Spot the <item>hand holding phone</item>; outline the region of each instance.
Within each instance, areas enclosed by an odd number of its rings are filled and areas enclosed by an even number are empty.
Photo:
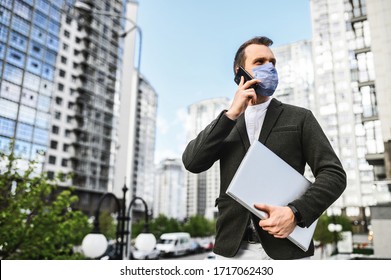
[[[255,79],[241,66],[239,66],[239,68],[235,76],[234,81],[239,85],[242,75],[244,78],[244,83],[245,83],[250,80]],[[253,84],[255,85],[250,86],[250,88],[256,89],[257,85],[258,84]]]

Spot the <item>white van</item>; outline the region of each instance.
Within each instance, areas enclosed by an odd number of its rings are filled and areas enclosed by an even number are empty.
[[[172,255],[176,256],[185,254],[189,252],[191,248],[191,238],[189,233],[185,232],[175,232],[173,233],[165,233],[161,235],[156,246],[156,248],[160,251],[161,255]]]

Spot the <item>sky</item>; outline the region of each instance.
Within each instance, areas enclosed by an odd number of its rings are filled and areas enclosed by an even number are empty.
[[[271,38],[274,42],[273,46],[279,46],[288,44],[298,41],[311,39],[310,0],[176,0],[139,0],[137,23],[142,32],[141,72],[149,82],[158,94],[158,103],[155,162],[157,163],[166,158],[180,157],[187,143],[185,125],[188,105],[210,98],[223,97],[232,98],[237,87],[233,80],[232,62],[237,49],[245,41],[253,37],[262,35]]]

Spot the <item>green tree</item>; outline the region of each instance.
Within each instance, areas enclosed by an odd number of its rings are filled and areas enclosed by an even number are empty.
[[[17,169],[17,159],[12,152],[7,154],[0,152],[0,158],[0,232],[0,259],[67,259],[82,258],[82,256],[72,253],[73,246],[81,243],[82,239],[90,230],[87,217],[82,212],[73,210],[71,205],[77,201],[77,197],[71,194],[71,190],[58,191],[56,185],[47,179],[46,174],[35,174],[36,166],[32,160],[25,172]]]
[[[154,234],[156,238],[159,238],[163,233],[172,232],[178,232],[183,230],[181,224],[175,219],[166,217],[165,215],[161,214],[156,218],[151,220],[149,224],[149,228],[150,232]],[[144,220],[140,220],[139,222],[135,223],[132,224],[132,238],[134,238],[144,230]]]
[[[116,230],[117,222],[108,211],[103,211],[100,213],[99,222],[99,228],[101,233],[105,236],[107,240],[112,240],[116,238]]]
[[[323,250],[325,245],[334,243],[336,238],[338,242],[343,239],[340,233],[330,232],[328,228],[329,224],[334,223],[342,225],[342,231],[352,231],[352,226],[351,222],[347,217],[343,216],[335,216],[335,218],[322,214],[319,219],[315,230],[313,239],[319,242],[319,246],[322,251],[321,255],[323,255]]]
[[[184,225],[184,231],[189,232],[191,236],[196,237],[204,237],[213,235],[215,232],[215,223],[214,221],[210,221],[204,217],[199,215],[197,215],[189,218],[187,222]]]

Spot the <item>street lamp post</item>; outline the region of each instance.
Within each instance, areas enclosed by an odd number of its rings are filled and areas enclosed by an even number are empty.
[[[144,232],[137,236],[135,243],[135,247],[140,250],[147,252],[153,251],[156,243],[156,237],[151,233],[149,233],[148,210],[147,202],[140,197],[134,197],[126,209],[126,193],[128,189],[125,184],[123,188],[123,196],[121,202],[113,193],[105,193],[100,199],[95,213],[94,222],[94,227],[92,232],[84,237],[82,244],[83,251],[86,256],[92,258],[97,258],[101,256],[105,253],[108,244],[106,239],[103,234],[100,233],[99,224],[100,209],[104,200],[107,198],[113,198],[116,204],[118,214],[117,218],[116,239],[115,251],[113,259],[125,259],[129,258],[128,251],[128,247],[131,234],[129,230],[131,219],[131,211],[134,204],[138,199],[144,204],[145,218]],[[125,255],[124,252],[124,246],[125,248]]]
[[[334,223],[330,223],[328,226],[328,230],[333,233],[334,243],[334,245],[335,247],[333,252],[332,255],[336,255],[339,254],[338,245],[338,233],[342,231],[342,226],[341,224],[337,224],[336,218],[336,214],[333,209],[332,212],[332,216],[331,214],[332,222]]]

